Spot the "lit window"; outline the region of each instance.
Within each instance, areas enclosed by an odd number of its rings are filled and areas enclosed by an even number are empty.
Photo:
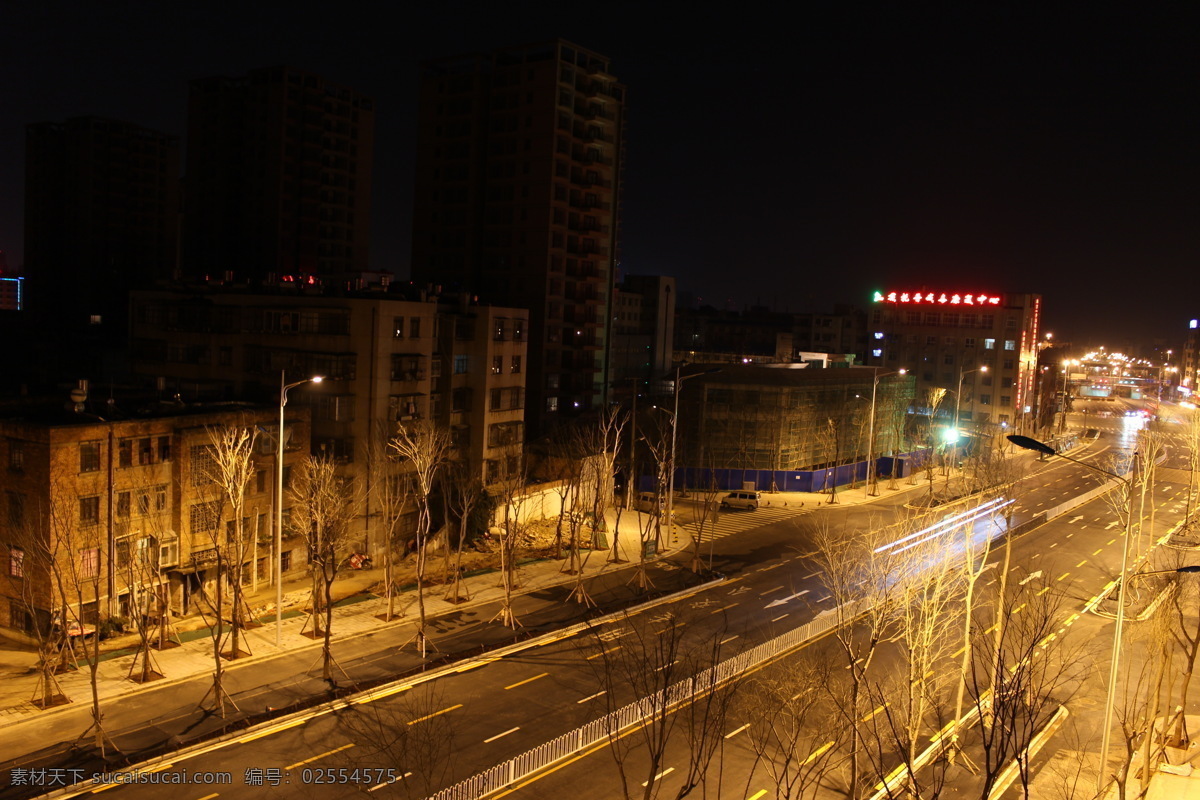
[[[1010,351],[1015,349],[1015,340],[1004,340],[1004,349]]]
[[[885,334],[882,332],[875,332],[873,337],[877,340],[881,340],[884,338]]]
[[[95,472],[100,470],[100,442],[96,441],[80,443],[80,472]]]
[[[984,338],[984,348],[990,350],[995,349],[995,344],[996,340],[992,338]]]
[[[882,349],[873,349],[872,352],[873,357],[877,358],[882,356]]]

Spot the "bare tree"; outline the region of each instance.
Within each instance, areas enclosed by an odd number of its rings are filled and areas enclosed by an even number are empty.
[[[999,598],[994,622],[1003,623],[989,629],[987,618],[980,618],[973,627],[975,639],[968,691],[979,717],[977,733],[982,762],[978,765],[982,797],[992,790],[1004,769],[1016,759],[1021,784],[1027,789],[1030,777],[1028,759],[1020,757],[1037,731],[1041,729],[1060,706],[1070,700],[1087,674],[1087,664],[1094,660],[1073,643],[1068,633],[1060,633],[1063,598],[1045,578],[1009,585]]]
[[[447,593],[443,599],[456,604],[470,599],[461,580],[462,574],[462,557],[464,546],[476,531],[472,530],[472,522],[483,505],[484,491],[481,483],[464,461],[453,461],[448,464],[447,477],[443,484],[448,519],[453,520],[457,530],[453,547],[455,561],[452,568],[447,564]],[[451,547],[446,547],[447,563],[450,559]]]
[[[248,539],[246,530],[245,501],[247,490],[255,475],[254,451],[257,438],[257,427],[237,425],[208,428],[210,458],[207,462],[207,478],[216,484],[223,497],[222,506],[228,508],[230,516],[225,538],[227,572],[225,576],[231,591],[231,606],[229,614],[231,629],[231,647],[227,657],[235,660],[245,654],[241,651],[241,636],[247,625],[248,609],[243,590],[243,572],[246,562],[251,555],[252,542]]]
[[[839,704],[850,739],[848,748],[847,773],[848,796],[858,798],[865,781],[862,763],[864,700],[868,699],[868,672],[879,645],[894,635],[897,592],[889,556],[880,549],[881,535],[870,529],[866,531],[836,531],[825,522],[814,531],[814,563],[824,574],[826,587],[835,606],[836,624],[834,638],[844,658],[849,684],[846,698]]]
[[[749,788],[759,770],[766,772],[774,791],[772,795],[780,800],[816,799],[822,785],[836,768],[848,736],[839,714],[832,706],[826,689],[837,680],[832,663],[825,659],[801,653],[798,658],[784,662],[771,675],[750,679],[738,697],[737,710],[740,718],[746,721],[747,742],[754,756],[754,764],[748,775],[746,796],[750,796]]]
[[[438,475],[450,456],[452,445],[450,431],[431,419],[418,419],[400,424],[389,445],[402,463],[411,469],[418,513],[415,543],[418,620],[416,636],[417,647],[422,657],[426,655],[429,641],[426,629],[426,615],[424,587],[428,539],[432,527],[431,502]]]
[[[927,390],[925,398],[929,422],[927,433],[928,449],[928,457],[925,464],[929,486],[929,499],[933,500],[933,488],[936,463],[934,455],[937,451],[936,429],[933,423],[938,411],[947,394],[947,390],[939,387],[932,387]]]
[[[507,469],[501,480],[492,487],[497,501],[501,507],[499,524],[496,528],[498,535],[497,547],[500,559],[500,575],[502,591],[501,608],[492,619],[514,630],[520,626],[513,609],[513,592],[519,585],[516,562],[518,546],[526,527],[524,510],[526,481],[525,460],[517,453],[517,469]]]
[[[411,479],[404,472],[397,453],[390,445],[390,430],[387,424],[381,422],[373,427],[367,450],[366,490],[379,518],[379,534],[383,544],[385,612],[380,616],[386,621],[390,621],[397,615],[396,606],[397,587],[396,574],[397,551],[402,529],[402,523],[408,508],[408,499],[412,494],[412,489],[405,484]]]
[[[615,645],[601,629],[593,629],[596,657],[590,659],[602,690],[598,697],[610,714],[631,702],[638,701],[638,712],[628,731],[609,727],[609,749],[615,763],[624,798],[650,800],[659,797],[664,787],[659,778],[668,748],[675,742],[686,755],[686,764],[674,773],[681,784],[670,796],[681,798],[704,786],[726,730],[741,680],[737,678],[718,684],[714,667],[721,661],[721,635],[707,635],[705,642],[688,639],[689,621],[667,613],[650,619],[627,617],[620,626],[624,635]]]
[[[592,429],[590,450],[595,455],[584,475],[592,484],[589,494],[592,502],[591,515],[593,531],[606,531],[606,513],[614,498],[614,479],[622,445],[624,429],[629,417],[619,406],[613,405],[599,412]],[[612,532],[612,561],[620,561],[618,545],[619,530],[615,526]]]
[[[375,778],[375,787],[361,787],[369,791],[386,786],[390,796],[424,799],[444,787],[454,761],[449,755],[456,751],[459,735],[453,715],[442,713],[449,702],[437,682],[426,682],[402,693],[350,705],[339,716],[339,722],[357,745],[338,754],[347,769],[365,770]]]
[[[36,640],[38,657],[38,678],[31,702],[40,708],[45,709],[70,702],[56,676],[66,668],[69,653],[68,568],[65,561],[72,556],[68,543],[52,523],[53,515],[46,507],[28,508],[22,495],[19,499],[10,499],[10,512],[14,549],[10,556],[9,574],[20,584],[20,603],[27,622],[26,629]]]
[[[291,527],[306,538],[312,579],[312,602],[315,633],[322,637],[322,678],[334,686],[333,668],[335,664],[331,649],[333,597],[333,586],[348,555],[352,540],[351,525],[358,507],[358,500],[354,488],[336,474],[336,465],[331,458],[319,455],[306,458],[291,481],[289,492],[293,504],[290,522]]]
[[[104,593],[104,561],[106,548],[97,497],[83,497],[65,490],[53,492],[49,508],[48,533],[52,543],[51,550],[59,558],[55,578],[61,594],[70,658],[83,657],[89,673],[92,722],[76,741],[80,741],[91,735],[94,745],[104,758],[108,747],[116,748],[104,728],[98,681],[101,629],[101,603]],[[69,476],[52,467],[52,483],[62,487],[74,485]]]

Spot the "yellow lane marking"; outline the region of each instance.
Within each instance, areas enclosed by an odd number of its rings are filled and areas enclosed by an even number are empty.
[[[549,672],[545,672],[532,677],[504,687],[507,691],[508,690],[527,684],[544,677],[548,676]]]
[[[1097,555],[1102,552],[1102,548],[1100,548],[1093,552],[1092,555]]]
[[[462,707],[462,704],[456,704],[456,705],[449,707],[415,719],[409,721],[407,725],[412,725],[429,719],[442,714],[447,713]]]
[[[290,770],[313,762],[354,747],[355,743],[350,743],[298,762],[286,766],[285,769]]]
[[[1037,596],[1044,594],[1048,591],[1050,587],[1046,586],[1036,593]]]
[[[759,791],[753,795],[746,799],[748,800],[758,800],[768,794],[767,790],[764,789]]]
[[[1056,579],[1059,581],[1061,581],[1067,578],[1071,573],[1069,572],[1065,572]]]
[[[729,733],[724,735],[724,739],[728,740],[734,736],[746,730],[751,726],[747,723]]]
[[[240,740],[243,743],[247,743],[303,724],[308,721],[308,718],[301,718],[276,726],[267,729]]]
[[[1014,614],[1018,613],[1027,606],[1024,603],[1014,609],[1011,613]]]
[[[885,707],[884,705],[880,705],[870,712],[864,717],[862,719],[863,722],[867,722],[882,711],[883,711]]]
[[[1076,568],[1081,567],[1087,563],[1086,559],[1079,562],[1076,566]]]
[[[710,613],[714,614],[718,614],[728,610],[736,606],[737,602],[729,605],[719,608]]]
[[[833,746],[834,742],[830,741],[811,753],[802,764],[807,764],[822,754]],[[756,795],[756,797],[761,796],[761,792],[760,795]]]
[[[616,651],[622,648],[622,645],[616,645],[616,646],[603,650],[600,652],[587,657],[586,656],[586,660],[593,660],[602,656]]]

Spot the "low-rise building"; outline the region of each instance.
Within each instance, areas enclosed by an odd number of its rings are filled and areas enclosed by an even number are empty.
[[[0,467],[4,472],[3,510],[0,514],[0,545],[5,567],[0,577],[0,626],[28,632],[47,624],[62,605],[75,606],[87,623],[163,604],[176,614],[191,613],[200,595],[211,592],[217,573],[216,549],[225,545],[232,521],[211,476],[212,430],[230,425],[259,431],[251,481],[246,489],[243,523],[247,544],[244,574],[251,583],[264,584],[272,580],[278,410],[241,404],[189,404],[173,401],[144,403],[127,412],[121,402],[89,403],[84,389],[78,389],[69,404],[8,408],[0,421]],[[289,407],[286,422],[285,472],[309,454],[308,410]],[[304,541],[284,529],[281,566],[284,574],[302,572],[308,565]]]
[[[895,454],[903,449],[906,420],[913,393],[914,378],[871,368],[813,369],[784,366],[727,365],[717,370],[684,370],[680,387],[680,452],[676,463],[693,469],[727,471],[744,470],[782,472],[830,468]]]

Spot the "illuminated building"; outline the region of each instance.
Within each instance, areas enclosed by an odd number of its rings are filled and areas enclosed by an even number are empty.
[[[530,309],[528,421],[533,434],[545,430],[554,419],[602,407],[609,382],[609,328],[619,234],[625,88],[610,74],[608,58],[561,40],[425,62],[422,67],[418,116],[417,167],[414,194],[412,274],[415,281],[479,296],[480,301]]]
[[[1190,320],[1184,349],[1178,385],[1181,394],[1185,394],[1190,397],[1196,394],[1200,375],[1200,322],[1196,319]]]
[[[911,288],[875,292],[869,314],[867,364],[895,369],[907,368],[915,378],[918,411],[924,409],[930,388],[942,388],[949,392],[938,413],[949,421],[956,405],[963,428],[992,423],[1013,427],[1033,420],[1042,298],[1037,294],[980,292],[969,288],[941,289]],[[961,379],[962,398],[953,398]]]
[[[367,97],[312,74],[285,67],[253,70],[245,77],[213,77],[191,81],[189,92],[184,226],[182,258],[186,277],[231,274],[237,278],[260,279],[269,275],[330,276],[361,272],[367,269],[374,126],[373,102]]]

